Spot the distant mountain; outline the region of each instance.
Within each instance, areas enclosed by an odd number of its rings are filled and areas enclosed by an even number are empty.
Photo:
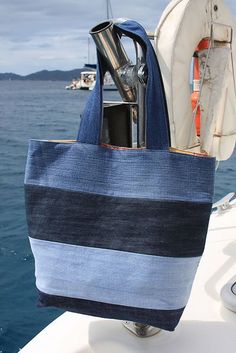
[[[92,69],[88,67],[84,67],[86,68],[81,68],[68,71],[56,70],[52,71],[44,70],[27,75],[23,76],[12,73],[0,73],[0,80],[36,80],[55,81],[70,81],[74,78],[76,78],[80,76],[81,71],[87,70],[85,71],[88,71]]]
[[[42,80],[61,81],[69,81],[76,77],[79,77],[82,70],[84,69],[73,69],[75,70],[66,71],[56,70],[52,71],[44,70],[34,73],[28,75],[23,77],[24,80]]]
[[[12,73],[3,73],[1,74],[0,72],[0,80],[19,80],[23,78],[19,75]]]

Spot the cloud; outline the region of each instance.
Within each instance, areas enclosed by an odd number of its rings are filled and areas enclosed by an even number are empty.
[[[88,59],[88,43],[89,31],[92,27],[106,18],[106,0],[96,0],[92,1],[84,0],[42,0],[38,1],[26,0],[1,0],[0,5],[1,20],[0,23],[0,72],[15,72],[24,74],[43,69],[70,69],[82,66]],[[168,0],[151,0],[147,1],[141,0],[118,0],[120,1],[111,0],[114,17],[122,17],[133,18],[140,22],[147,30],[154,30],[159,20],[162,11],[169,2]],[[236,14],[236,5],[234,0],[226,0],[231,7],[233,13]],[[90,43],[90,60],[95,62],[95,51]]]
[[[83,0],[42,0],[38,1],[26,0],[1,0],[0,5],[1,20],[0,23],[0,72],[13,71],[19,73],[25,74],[36,70],[57,68],[62,69],[69,69],[82,66],[87,59],[88,53],[88,41],[89,31],[92,27],[106,18],[106,4],[105,0],[97,0],[93,1]],[[115,17],[126,17],[135,18],[148,28],[154,28],[159,18],[161,9],[160,6],[164,7],[167,1],[158,1],[158,7],[155,0],[149,1],[149,6],[146,6],[143,0],[133,0],[128,2],[123,0],[116,2],[112,0],[113,13]],[[95,52],[91,44],[90,53],[90,59],[94,61]]]

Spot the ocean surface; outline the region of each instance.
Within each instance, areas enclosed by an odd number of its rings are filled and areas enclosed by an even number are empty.
[[[34,263],[27,237],[24,203],[24,192],[23,183],[28,141],[30,138],[41,139],[72,139],[76,137],[80,119],[80,115],[90,92],[84,91],[66,91],[64,88],[67,82],[15,81],[0,81],[0,199],[0,353],[16,353],[45,326],[63,312],[56,309],[41,309],[36,307],[36,293],[34,285]],[[228,161],[221,163],[216,174],[215,200],[223,197],[227,192],[236,191],[236,153]],[[109,92],[106,98],[114,99],[114,93]]]

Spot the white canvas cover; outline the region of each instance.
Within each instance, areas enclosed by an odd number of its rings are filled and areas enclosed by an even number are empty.
[[[191,93],[189,76],[193,53],[199,43],[203,38],[210,37],[220,43],[219,47],[212,46],[208,54],[207,70],[202,85],[201,100],[201,145],[198,150],[205,151],[219,160],[224,160],[230,157],[235,147],[236,135],[236,92],[235,88],[236,48],[236,24],[223,0],[173,0],[166,8],[157,27],[155,34],[155,45],[162,72],[167,98],[167,102],[169,113],[172,147],[187,149],[198,144],[196,135],[191,103]]]

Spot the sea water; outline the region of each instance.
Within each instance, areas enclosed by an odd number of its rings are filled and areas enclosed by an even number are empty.
[[[41,309],[36,307],[36,292],[34,282],[34,263],[27,237],[24,203],[24,191],[23,184],[28,142],[29,138],[42,139],[75,139],[79,125],[80,115],[90,92],[86,91],[68,91],[64,89],[66,82],[14,81],[0,81],[0,225],[0,353],[16,353],[45,326],[63,312],[52,308]],[[229,160],[220,164],[216,176],[216,182],[215,199],[219,199],[229,192],[236,191],[236,154]],[[114,93],[109,92],[107,98],[114,99]]]

